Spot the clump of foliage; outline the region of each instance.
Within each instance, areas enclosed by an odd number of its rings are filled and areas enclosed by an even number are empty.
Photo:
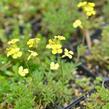
[[[47,107],[52,106],[56,103],[62,105],[70,100],[73,93],[72,89],[70,87],[69,82],[72,78],[77,65],[71,62],[71,63],[66,62],[61,58],[63,57],[67,57],[71,59],[72,59],[73,52],[66,49],[65,50],[63,55],[62,52],[62,40],[65,40],[65,37],[61,36],[54,36],[54,38],[53,39],[49,39],[48,43],[46,46],[46,41],[43,37],[39,35],[39,37],[26,40],[14,39],[8,41],[6,49],[5,55],[0,57],[1,61],[0,66],[1,66],[0,70],[2,75],[0,77],[0,90],[1,94],[0,92],[1,101],[0,99],[1,108],[4,108],[4,103],[5,103],[8,109],[8,105],[15,109],[32,109],[36,108],[40,109],[44,109]],[[43,46],[39,46],[42,45],[43,42]],[[48,50],[46,49],[50,49],[50,51]],[[41,40],[42,42],[39,41]]]
[[[94,94],[93,93],[89,99],[88,97],[88,101],[86,103],[86,109],[97,109],[95,108],[100,109],[108,109],[109,107],[109,91],[107,87],[107,89],[103,86],[100,85],[100,80],[102,79],[99,78],[94,82],[97,83],[96,86],[96,92]]]
[[[109,93],[108,89],[103,88],[102,89],[100,85],[98,88],[97,86],[97,93],[93,94],[89,100],[89,101],[86,105],[86,109],[97,109],[95,108],[100,109],[108,109],[109,105],[109,101],[108,103],[109,99]]]

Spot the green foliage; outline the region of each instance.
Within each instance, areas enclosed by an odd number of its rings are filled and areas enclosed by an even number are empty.
[[[60,0],[58,1],[54,0],[48,5],[52,5],[48,8],[49,11],[44,13],[44,19],[43,23],[44,21],[44,25],[45,27],[43,28],[48,28],[49,31],[53,33],[53,35],[59,34],[66,35],[68,36],[71,32],[72,33],[73,28],[72,23],[73,25],[73,21],[76,16],[77,11],[76,10],[76,6],[72,4],[74,3],[75,5],[76,3],[76,1],[71,1],[73,0],[68,1],[66,0],[62,1],[64,0]],[[55,8],[53,5],[55,2],[57,5]]]
[[[10,80],[10,82],[3,77],[0,78],[0,99],[1,103],[3,102],[7,102],[8,104],[12,104],[16,105],[13,107],[16,109],[32,109],[38,106],[42,106],[45,107],[52,103],[53,104],[56,102],[60,104],[62,104],[66,101],[69,101],[71,98],[72,91],[68,87],[68,81],[72,78],[65,78],[65,75],[71,76],[72,74],[72,70],[76,69],[75,68],[75,65],[67,63],[62,65],[65,65],[61,67],[68,67],[62,75],[59,74],[62,72],[45,72],[45,70],[38,70],[36,69],[31,75],[31,77],[25,78],[23,79],[19,77],[15,77]],[[69,64],[68,66],[66,65]],[[66,82],[63,82],[64,81]]]
[[[21,80],[21,82],[17,83],[18,84],[14,83],[10,85],[10,92],[8,96],[7,97],[7,101],[15,104],[15,107],[13,108],[18,109],[34,109],[32,107],[34,103],[33,99],[34,101],[34,99],[31,89],[28,87],[31,87],[26,85],[28,84],[24,84]]]
[[[96,92],[94,94],[93,93],[89,99],[88,97],[88,101],[86,103],[86,109],[108,109],[109,107],[108,108],[109,104],[108,101],[109,103],[109,90],[101,86],[100,81],[101,83],[101,78],[98,77],[95,82],[96,86],[95,84],[96,88]]]
[[[109,5],[108,7],[109,3],[109,0],[106,0],[106,3],[103,7],[103,11],[105,15],[106,20],[108,23],[109,19],[108,21],[109,13],[108,15]]]
[[[3,98],[5,94],[7,94],[9,90],[9,83],[6,79],[5,77],[1,76],[0,77],[0,104],[2,102],[4,98]]]
[[[90,89],[93,88],[93,85],[91,84],[90,83],[90,78],[82,77],[80,78],[82,79],[77,79],[76,82],[76,84],[80,87],[84,89],[84,91],[92,90]],[[89,86],[90,84],[90,87]]]
[[[1,30],[3,29],[4,33],[5,32],[3,28],[2,28],[4,25],[6,32],[11,33],[11,38],[14,30],[14,37],[16,37],[15,32],[19,32],[19,26],[21,26],[24,28],[24,32],[26,29],[29,33],[30,34],[32,30],[31,31],[31,26],[29,32],[27,28],[26,28],[28,23],[31,25],[32,22],[40,20],[42,21],[40,23],[41,29],[39,32],[46,34],[49,36],[58,35],[58,34],[63,35],[67,37],[70,37],[75,31],[75,29],[73,27],[73,23],[76,19],[80,19],[81,20],[84,27],[85,28],[90,29],[94,27],[98,27],[98,23],[102,22],[101,21],[101,20],[90,18],[88,20],[87,16],[84,16],[82,12],[78,10],[77,5],[81,0],[76,1],[74,0],[52,0],[53,1],[45,0],[24,0],[20,0],[16,2],[17,1],[12,0],[6,1],[8,0],[2,0],[0,4],[1,8],[0,10],[1,18],[0,17]],[[3,39],[4,37],[2,36],[1,35],[0,39],[5,40]],[[6,18],[3,16],[7,16]],[[38,27],[33,27],[36,28]],[[91,26],[90,24],[91,22]],[[5,34],[3,35],[5,36]]]
[[[63,54],[52,55],[50,51],[46,50],[46,46],[48,37],[51,37],[57,35],[63,35],[67,38],[70,38],[70,36],[76,36],[80,33],[83,39],[87,37],[84,31],[92,31],[96,28],[102,29],[102,38],[100,42],[96,44],[94,44],[90,50],[92,55],[86,57],[88,62],[93,62],[93,65],[97,63],[102,67],[109,69],[109,26],[103,28],[99,26],[107,21],[108,23],[109,11],[108,13],[109,7],[109,0],[102,0],[100,1],[94,0],[95,4],[96,15],[89,17],[84,14],[82,10],[77,7],[78,3],[84,0],[24,0],[0,0],[0,109],[9,109],[10,106],[13,109],[43,109],[47,108],[56,104],[63,105],[69,103],[75,90],[76,89],[71,87],[70,80],[74,81],[73,85],[76,85],[86,91],[92,88],[93,85],[90,85],[90,78],[82,78],[81,76],[75,80],[75,77],[77,77],[76,73],[74,73],[78,64],[76,63],[65,61],[62,57],[64,52],[62,47]],[[101,85],[97,85],[97,93],[93,94],[87,103],[86,109],[108,109],[109,105],[109,93],[107,89],[101,87]],[[12,56],[8,57],[6,55],[6,48],[13,45],[8,45],[7,43],[8,39],[18,38],[20,40],[18,43],[18,49],[21,49],[23,56],[17,59],[13,59]],[[40,38],[40,42],[37,48],[28,48],[27,43],[28,39],[33,36],[34,37]],[[85,54],[87,46],[88,45],[84,46],[84,44],[79,44],[77,51],[77,59],[74,60],[79,61],[79,58]],[[27,50],[31,50],[38,53],[38,57],[34,57],[28,61],[27,58],[30,54]],[[60,68],[55,71],[50,69],[50,62],[58,63]],[[79,19],[83,28],[74,28],[73,23],[78,19]],[[20,65],[24,67],[21,73],[28,71],[29,72],[27,75],[23,76],[19,74],[19,69]],[[95,83],[99,84],[99,78]]]
[[[100,42],[95,44],[92,48],[91,51],[91,55],[86,58],[90,61],[94,61],[98,63],[98,64],[102,66],[103,64],[103,68],[104,67],[108,69],[108,65],[109,61],[108,63],[109,55],[109,43],[108,45],[109,41],[109,35],[108,30],[109,32],[109,26],[108,26],[104,28],[102,34],[102,38]]]
[[[94,94],[92,96],[89,100],[86,106],[86,109],[97,109],[95,108],[100,109],[108,109],[109,103],[108,104],[109,100],[109,93],[108,89],[103,88],[102,89],[100,85],[98,88],[97,86],[97,92]]]
[[[35,98],[37,102],[38,105],[39,103],[40,102],[45,106],[51,103],[53,103],[57,102],[61,104],[62,104],[66,101],[68,101],[71,97],[71,89],[68,89],[68,83],[72,77],[73,73],[72,75],[74,68],[75,70],[75,65],[67,63],[65,64],[66,63],[62,64],[63,69],[61,71],[55,72],[48,72],[41,70],[43,71],[37,70],[36,69],[32,75],[33,81],[33,87],[34,93],[36,96],[36,98]],[[71,77],[71,78],[67,78],[70,77]],[[67,66],[67,70],[66,68]]]

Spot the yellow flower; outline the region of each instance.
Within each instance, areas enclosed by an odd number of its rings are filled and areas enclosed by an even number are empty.
[[[28,57],[27,60],[29,60],[33,57],[35,57],[39,54],[38,53],[30,50],[27,50],[31,53]]]
[[[58,70],[59,66],[59,64],[57,63],[51,62],[50,67],[51,70]]]
[[[22,52],[21,51],[17,51],[19,52],[15,52],[17,53],[12,55],[13,59],[16,59],[22,56]]]
[[[96,14],[96,12],[94,8],[95,6],[95,4],[91,2],[80,2],[77,6],[78,8],[82,8],[84,13],[88,16],[91,16]]]
[[[84,7],[84,12],[85,12],[87,16],[91,16],[96,14],[95,9],[94,11],[93,7],[91,7],[87,5],[87,6]]]
[[[13,39],[7,42],[9,43],[7,44],[12,45],[10,44],[15,44],[20,40],[18,39]]]
[[[81,21],[78,19],[74,21],[73,26],[75,28],[79,27],[82,28],[83,28],[82,25]]]
[[[52,54],[61,54],[62,53],[62,49],[61,40],[65,40],[65,37],[61,36],[57,35],[59,36],[54,36],[54,39],[49,39],[48,43],[46,47],[47,48],[52,50]]]
[[[64,56],[63,54],[62,58],[67,57],[71,59],[73,54],[75,54],[70,50],[69,52],[65,47],[64,52]]]
[[[59,36],[54,36],[55,39],[61,40],[65,40],[65,37],[63,36],[57,35]]]
[[[62,46],[60,44],[56,44],[52,46],[52,54],[61,54],[62,52]]]
[[[22,52],[20,50],[20,48],[19,48],[15,45],[11,46],[10,47],[6,49],[7,53],[7,57],[12,56],[13,60],[14,59],[18,58],[22,56]]]
[[[18,70],[18,73],[19,75],[24,77],[25,76],[29,73],[29,71],[26,67],[24,70],[22,66],[20,66]]]
[[[22,56],[22,51],[21,53],[20,48],[15,44],[20,41],[18,40],[20,39],[13,39],[9,41],[8,42],[9,47],[6,49],[7,53],[7,57],[12,56],[13,59],[16,59]]]
[[[33,39],[29,39],[27,42],[28,47],[29,45],[29,48],[36,47],[37,47],[40,40],[39,38],[35,38]]]
[[[54,44],[55,46],[55,41],[51,39],[49,39],[48,44],[47,43],[46,48],[51,49]]]

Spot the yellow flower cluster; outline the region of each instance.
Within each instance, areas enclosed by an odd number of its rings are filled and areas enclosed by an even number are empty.
[[[23,66],[20,66],[18,70],[18,74],[23,77],[27,75],[29,72],[29,71],[26,67],[24,70]]]
[[[52,54],[60,54],[64,51],[62,51],[62,46],[61,41],[66,39],[65,38],[64,36],[61,36],[57,35],[59,36],[54,36],[54,37],[53,39],[49,39],[48,43],[46,47],[47,48],[52,50]],[[7,56],[13,56],[11,57],[15,59],[20,57],[22,56],[22,52],[18,46],[17,44],[19,41],[19,39],[12,39],[12,40],[8,42],[8,48],[6,49],[7,53]],[[31,60],[30,59],[37,56],[39,54],[35,51],[33,51],[35,46],[36,47],[37,47],[40,40],[39,38],[35,38],[33,39],[29,39],[27,42],[28,47],[32,49],[33,50],[28,50],[29,54],[30,53],[28,57],[27,56],[27,60]],[[18,69],[18,73],[19,75],[24,77],[25,76],[29,73],[29,71],[26,67],[24,70],[23,66],[20,66]],[[68,50],[65,48],[64,52],[64,56],[63,54],[62,58],[67,57],[71,59],[73,54],[73,52]],[[53,70],[58,70],[58,69],[60,65],[58,63],[52,62],[50,64],[50,69]]]
[[[18,43],[19,39],[12,39],[12,40],[8,42],[8,46],[10,46],[6,49],[7,53],[7,57],[12,56],[13,59],[16,59],[22,56],[22,52],[21,52],[19,47],[17,45],[17,41]]]
[[[74,21],[73,26],[75,28],[79,27],[82,28],[83,28],[82,23],[79,19],[78,19]]]
[[[46,47],[46,48],[51,49],[52,49],[52,54],[61,54],[62,52],[62,48],[61,41],[66,39],[64,38],[66,37],[60,36],[54,36],[54,39],[49,39],[49,41]]]
[[[61,54],[62,52],[62,46],[61,41],[66,39],[64,38],[66,37],[62,36],[57,35],[59,36],[54,36],[54,38],[53,39],[49,39],[48,43],[46,47],[47,48],[52,50],[52,54]],[[70,49],[70,51],[65,48],[64,52],[64,56],[63,54],[62,58],[67,57],[70,59],[72,58],[73,53]],[[51,62],[50,67],[51,70],[58,70],[59,66],[59,64],[57,63]]]
[[[35,38],[33,39],[29,39],[27,42],[28,47],[31,48],[37,48],[40,40],[39,38]],[[27,59],[27,60],[31,60],[30,59],[37,56],[39,54],[37,52],[32,50],[28,50],[28,51],[30,54]]]
[[[33,39],[29,39],[29,41],[27,41],[27,45],[30,47],[28,48],[37,47],[40,40],[39,38],[35,38]]]
[[[77,6],[78,8],[82,8],[84,12],[87,16],[92,16],[96,14],[96,12],[94,8],[95,6],[95,4],[91,2],[85,2],[87,1],[83,2],[80,2]]]

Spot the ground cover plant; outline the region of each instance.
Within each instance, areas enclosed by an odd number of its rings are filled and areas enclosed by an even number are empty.
[[[100,0],[102,1],[94,0],[54,0],[1,0],[0,3],[0,109],[72,109],[109,109],[109,88],[108,84],[109,58],[109,19],[108,21],[109,13],[109,0]],[[74,104],[71,108],[67,108],[74,100],[88,93],[92,89],[96,90],[87,96],[86,99],[82,100],[76,104]]]

